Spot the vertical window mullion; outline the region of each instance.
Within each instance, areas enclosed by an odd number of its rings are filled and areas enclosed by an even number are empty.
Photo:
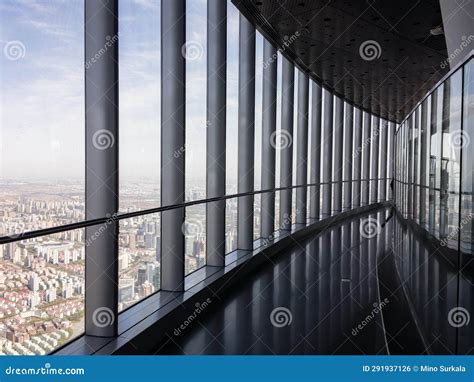
[[[339,97],[335,97],[335,105],[334,128],[334,140],[333,163],[334,168],[333,171],[333,202],[332,213],[340,213],[342,209],[342,186],[343,164],[343,132],[344,110],[344,101]]]
[[[109,43],[110,38],[118,36],[118,0],[111,1],[104,3],[92,0],[85,0],[85,62],[94,62],[86,67],[85,73],[86,133],[86,220],[114,216],[118,210],[118,45]],[[118,286],[118,223],[111,218],[110,223],[86,228],[86,251],[85,278],[86,282],[85,303],[85,333],[92,336],[109,337],[117,335]],[[104,52],[98,60],[94,59],[98,52]],[[104,316],[111,325],[103,325]]]
[[[281,127],[280,136],[276,137],[281,141],[277,144],[280,149],[281,156],[280,173],[280,188],[289,187],[292,185],[293,151],[293,124],[294,84],[294,66],[289,60],[283,57],[282,60],[282,96],[281,119]],[[280,227],[284,230],[290,230],[292,221],[292,189],[282,190],[280,194]]]
[[[162,63],[162,69],[161,94],[166,95],[161,98],[162,111],[161,152],[161,206],[184,203],[185,193],[185,60],[182,49],[185,43],[186,30],[185,17],[185,0],[163,0],[162,5],[161,21]],[[161,289],[168,291],[184,291],[185,255],[185,239],[182,227],[184,223],[184,207],[162,212],[161,229]]]
[[[262,179],[261,186],[263,190],[275,188],[275,164],[276,158],[275,149],[276,145],[272,141],[276,133],[276,114],[277,82],[277,50],[271,43],[264,39],[263,61],[265,65],[263,69],[262,130],[262,152],[261,175]],[[275,193],[265,193],[261,195],[261,238],[267,238],[274,234],[275,210]]]
[[[238,192],[242,193],[254,191],[255,127],[255,65],[256,35],[254,26],[241,14],[239,17],[239,69],[238,130]],[[245,250],[253,250],[253,239],[254,195],[238,198],[238,249]]]
[[[207,0],[208,15],[207,24],[207,136],[207,153],[206,157],[207,177],[206,194],[208,199],[225,195],[226,185],[226,69],[227,53],[226,49],[227,39],[227,1],[217,0]],[[206,264],[212,266],[225,266],[225,216],[226,202],[223,200],[206,204]]]

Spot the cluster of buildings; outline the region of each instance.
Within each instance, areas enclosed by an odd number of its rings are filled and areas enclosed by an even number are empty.
[[[84,228],[38,238],[22,240],[21,233],[83,220],[85,208],[79,186],[62,197],[53,192],[44,192],[44,187],[19,188],[15,194],[16,186],[3,189],[4,184],[0,184],[0,188],[6,196],[0,200],[0,236],[18,237],[17,241],[0,246],[0,354],[47,354],[68,340],[84,332],[83,316],[85,288],[84,281],[86,241]],[[150,214],[127,219],[120,220],[119,249],[119,310],[125,309],[160,289],[161,256],[160,249],[160,214]],[[204,204],[186,208],[186,222],[183,228],[185,239],[185,269],[187,274],[205,265],[206,249],[206,208]],[[227,200],[226,217],[226,251],[230,252],[237,247],[237,199]],[[201,187],[193,187],[188,191],[187,200],[205,199],[205,190]],[[143,205],[137,202],[121,204],[122,211],[150,208],[144,196]],[[255,230],[259,232],[258,215]]]
[[[0,354],[14,355],[47,354],[67,341],[83,332],[84,296],[84,265],[85,259],[84,230],[80,229],[32,239],[22,240],[20,233],[78,221],[84,219],[84,204],[79,194],[63,196],[64,198],[47,196],[48,192],[43,193],[44,187],[30,188],[31,196],[22,192],[23,188],[19,186],[17,194],[12,191],[13,187],[0,186],[4,196],[0,201],[0,236],[10,236],[19,240],[0,246]]]

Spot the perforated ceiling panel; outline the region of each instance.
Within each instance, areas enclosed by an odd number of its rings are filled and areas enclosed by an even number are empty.
[[[277,43],[287,42],[285,49],[288,54],[297,59],[300,65],[337,93],[358,106],[390,120],[401,121],[416,104],[449,70],[446,60],[447,56],[445,38],[442,31],[442,21],[440,8],[438,0],[408,1],[375,1],[357,0],[351,1],[331,0],[234,0],[235,5],[261,29],[263,33]]]

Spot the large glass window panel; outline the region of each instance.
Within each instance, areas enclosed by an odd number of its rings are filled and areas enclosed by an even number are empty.
[[[227,0],[227,52],[226,107],[226,194],[236,194],[237,188],[238,138],[238,70],[239,44],[237,42],[239,38],[239,13],[236,7],[232,4],[231,0]]]
[[[187,201],[200,199],[204,199],[206,194],[206,142],[207,120],[206,90],[207,70],[206,64],[207,60],[207,0],[186,0],[186,44],[181,48],[186,60],[186,134],[185,153],[186,167],[185,176]]]
[[[277,82],[276,117],[276,130],[275,137],[281,136],[281,113],[282,91],[282,56],[280,52],[278,52],[277,73]],[[280,188],[281,154],[280,149],[277,144],[275,151],[276,158],[275,167],[275,184],[276,188]],[[275,192],[275,231],[278,231],[280,228],[280,212],[280,192]]]
[[[119,189],[120,193],[119,206],[120,210],[126,212],[153,208],[160,205],[160,170],[161,162],[160,158],[161,132],[161,83],[160,30],[161,0],[150,2],[141,2],[119,1],[119,34],[120,38],[119,53],[119,117],[120,121],[119,154],[119,165],[120,169]],[[175,155],[184,155],[184,148]]]
[[[429,230],[429,195],[430,153],[430,143],[431,115],[431,96],[427,97],[421,105],[422,109],[420,121],[421,146],[420,155],[420,198],[419,202],[420,208],[420,223],[425,229]]]
[[[0,60],[0,212],[0,236],[15,234],[74,222],[84,219],[85,114],[84,105],[84,0],[61,1],[54,0],[49,2],[32,1],[2,2],[0,6],[0,46],[2,54]]]
[[[292,177],[292,186],[297,185],[297,169],[298,165],[297,156],[297,144],[298,140],[297,136],[298,132],[298,105],[299,101],[298,94],[298,90],[299,80],[298,82],[299,74],[298,74],[299,70],[295,65],[294,76],[294,92],[293,115],[293,136],[292,147],[293,151],[292,154],[293,158]],[[296,216],[296,189],[292,189],[292,216]]]
[[[185,275],[186,275],[200,268],[206,264],[206,206],[205,204],[193,205],[195,206],[186,207],[185,215],[185,221],[182,227],[183,232],[185,236]]]
[[[472,254],[474,246],[474,226],[472,221],[472,217],[474,213],[474,153],[470,146],[474,139],[474,60],[471,60],[464,68],[463,106],[463,110],[462,161],[462,188],[461,217],[460,227],[461,229],[461,243],[460,247],[462,252],[468,254]]]
[[[160,272],[161,268],[160,239],[160,213],[155,214],[151,214],[120,220],[119,225],[119,253],[118,266],[119,270],[118,301],[118,307],[119,311],[131,306],[160,289]]]
[[[306,180],[305,184],[310,184],[311,180],[312,162],[312,152],[310,144],[312,139],[312,109],[313,111],[312,102],[312,92],[313,88],[311,79],[309,79],[308,92],[308,116],[307,118],[308,124],[307,157],[307,169]],[[311,194],[309,186],[307,189],[306,208],[306,215],[308,219],[311,216],[310,211],[310,200]]]
[[[429,203],[429,223],[430,231],[434,236],[439,238],[439,221],[440,217],[439,208],[440,203],[441,169],[441,162],[442,122],[442,110],[443,90],[444,86],[442,83],[433,93],[431,97],[431,105],[430,158],[430,180],[429,184],[430,188]]]
[[[261,194],[256,194],[254,197],[254,232],[253,236],[254,240],[260,239],[261,235]]]
[[[261,190],[261,176],[262,154],[262,119],[263,87],[263,72],[264,68],[263,55],[263,37],[258,31],[256,34],[256,52],[255,75],[255,148],[254,171],[254,190]]]
[[[2,339],[0,343],[0,353],[10,355],[46,355],[84,332],[84,299],[85,287],[84,280],[85,246],[84,229],[79,229],[46,236],[0,245],[0,294],[2,298],[0,308],[0,325],[2,332]]]
[[[414,215],[413,219],[415,222],[419,222],[419,167],[420,169],[419,163],[420,157],[419,153],[420,147],[420,139],[419,118],[420,108],[418,107],[413,114],[413,172],[413,211]]]
[[[228,253],[233,251],[237,249],[237,204],[238,198],[226,199],[226,215],[225,246],[225,252]]]
[[[457,248],[458,237],[459,209],[460,165],[461,147],[461,120],[462,98],[462,71],[459,70],[446,81],[444,90],[443,115],[442,134],[443,132],[442,153],[441,182],[441,190],[440,211],[441,215],[440,234],[441,238],[446,240],[449,247]]]

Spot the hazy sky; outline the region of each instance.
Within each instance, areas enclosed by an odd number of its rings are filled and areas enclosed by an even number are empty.
[[[2,51],[0,70],[0,149],[0,178],[41,178],[84,177],[84,99],[83,0],[1,0],[0,5],[0,40]],[[160,150],[160,0],[121,0],[119,4],[120,114],[120,170],[121,180],[146,177],[159,184]],[[206,0],[187,0],[187,41],[203,48],[194,59],[187,61],[186,109],[186,171],[188,178],[205,182],[206,82]],[[228,35],[228,146],[228,180],[236,179],[237,141],[238,37],[238,12],[229,0]],[[21,53],[12,60],[11,53],[5,54],[16,44]],[[261,35],[257,42],[261,53]]]

